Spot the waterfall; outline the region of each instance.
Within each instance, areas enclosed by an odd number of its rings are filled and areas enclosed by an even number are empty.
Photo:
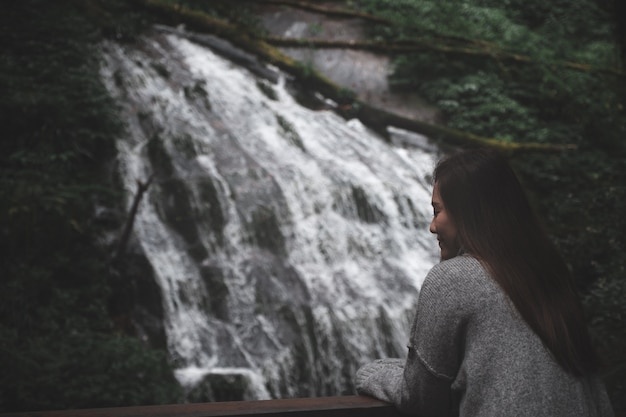
[[[355,120],[346,121],[330,110],[313,110],[297,103],[288,77],[273,68],[276,84],[253,73],[176,33],[156,32],[130,44],[104,43],[102,77],[121,107],[128,134],[118,140],[118,165],[130,206],[137,181],[155,177],[141,204],[134,224],[134,237],[153,269],[162,296],[167,346],[177,377],[192,399],[258,399],[353,394],[353,374],[360,364],[378,357],[405,356],[408,332],[421,282],[438,257],[435,239],[429,234],[431,173],[439,152],[423,138],[408,132],[392,130],[393,143],[384,140]]]

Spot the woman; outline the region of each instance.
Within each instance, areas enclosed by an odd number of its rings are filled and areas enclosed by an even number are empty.
[[[402,412],[423,416],[500,416],[533,417],[614,416],[603,384],[596,375],[598,366],[585,325],[582,308],[568,269],[540,226],[517,178],[504,158],[486,150],[472,150],[459,153],[441,161],[435,169],[432,202],[434,214],[430,229],[437,237],[441,251],[441,262],[428,273],[419,293],[416,317],[411,330],[407,359],[382,359],[359,368],[356,378],[357,392],[395,404]]]

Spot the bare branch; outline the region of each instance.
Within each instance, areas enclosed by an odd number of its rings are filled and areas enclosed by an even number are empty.
[[[148,189],[155,175],[153,174],[144,182],[137,180],[137,190],[127,219],[114,256],[113,261],[118,260],[124,253],[130,237],[140,202],[144,194]]]

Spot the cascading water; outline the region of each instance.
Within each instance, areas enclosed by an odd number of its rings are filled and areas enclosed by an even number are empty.
[[[134,236],[152,267],[162,294],[167,344],[179,380],[194,399],[255,399],[352,394],[354,372],[360,364],[378,357],[403,356],[418,289],[428,269],[437,261],[436,245],[427,228],[430,220],[430,175],[439,151],[427,145],[420,147],[389,144],[355,120],[347,122],[331,111],[315,111],[299,105],[286,87],[285,76],[277,72],[279,81],[274,85],[193,42],[173,33],[155,33],[132,45],[105,44],[102,74],[111,92],[120,102],[129,134],[118,141],[119,165],[130,203],[138,179],[156,178],[142,201],[135,221]],[[395,138],[416,139],[407,132],[394,131]]]

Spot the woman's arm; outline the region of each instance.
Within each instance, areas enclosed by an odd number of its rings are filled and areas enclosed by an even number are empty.
[[[451,408],[450,387],[451,382],[440,378],[434,377],[415,356],[415,351],[411,348],[406,361],[399,359],[381,359],[365,365],[358,370],[356,376],[356,386],[358,394],[367,395],[394,404],[399,410],[405,413],[426,416],[448,416]]]
[[[368,364],[359,369],[356,376],[356,389],[360,394],[372,396],[381,400],[392,403],[402,411],[411,414],[434,416],[455,415],[458,411],[458,400],[452,391],[451,387],[461,366],[464,353],[466,328],[471,316],[471,297],[467,297],[468,271],[461,267],[467,261],[442,262],[431,270],[425,280],[419,295],[416,317],[411,330],[409,351],[406,360],[394,359],[381,359]]]

